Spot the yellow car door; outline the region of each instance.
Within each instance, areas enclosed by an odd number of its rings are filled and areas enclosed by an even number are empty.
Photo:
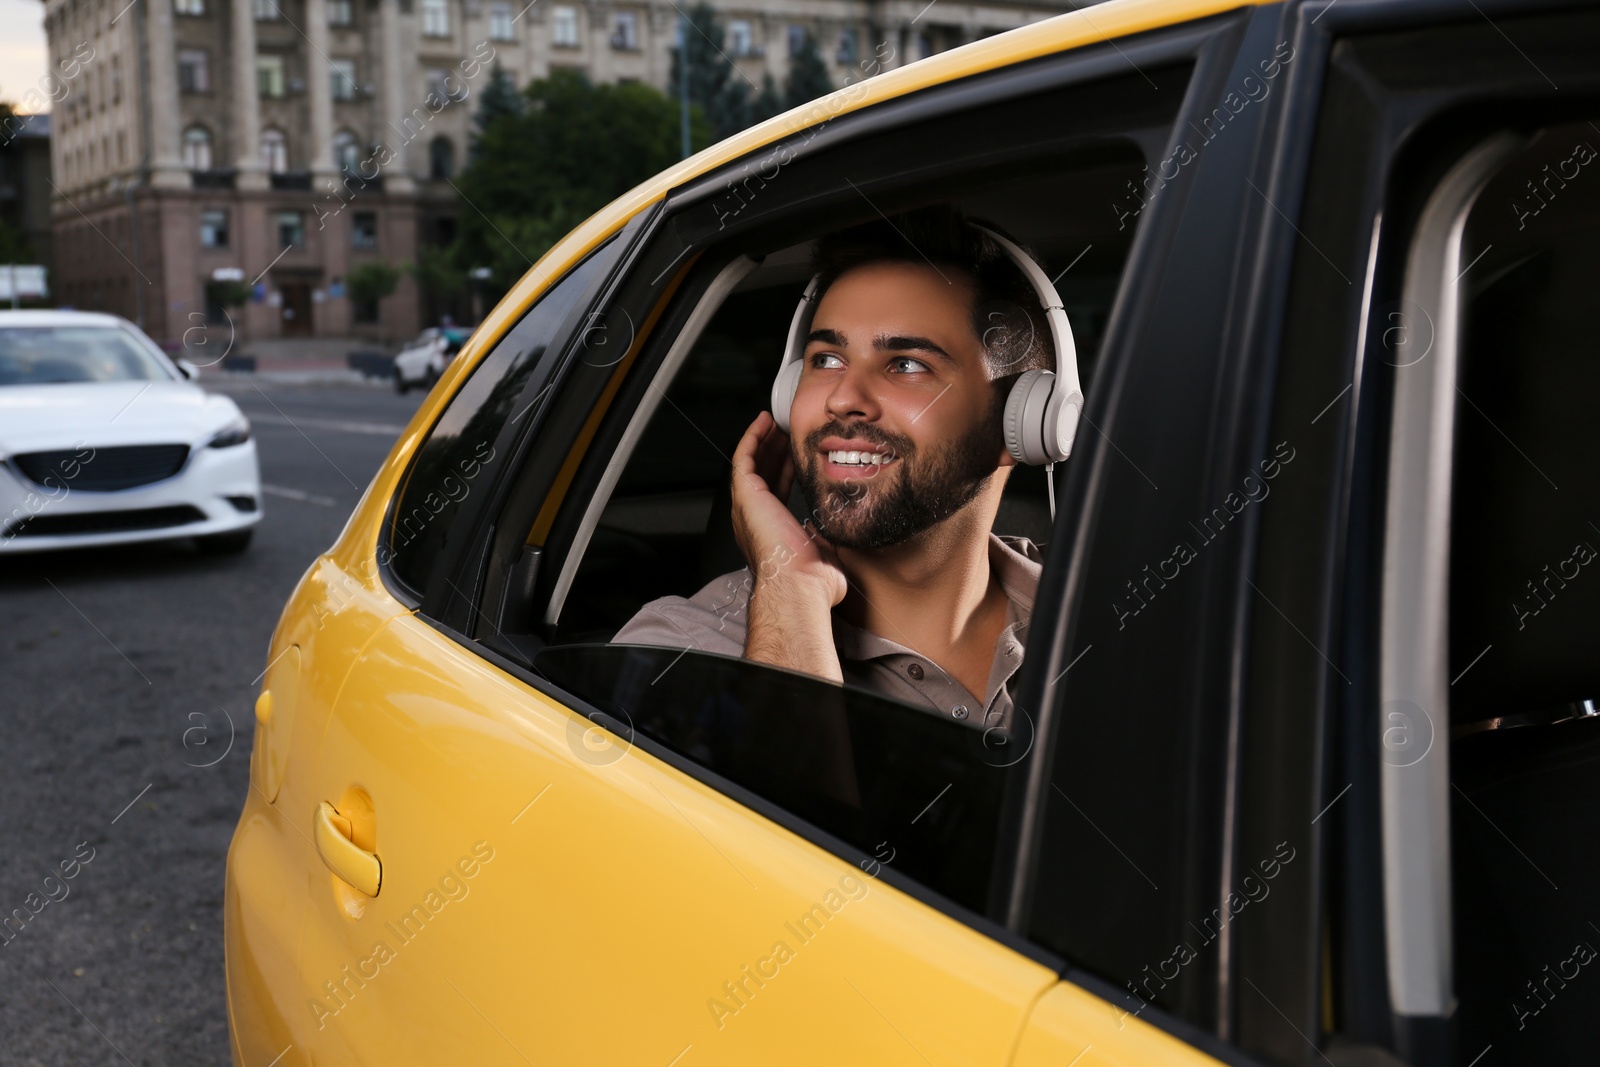
[[[371,897],[339,876],[340,852],[313,886],[301,977],[310,1056],[315,1063],[506,1063],[813,1064],[818,1062],[1005,1064],[1029,1008],[1056,977],[1049,967],[924,904],[593,724],[487,662],[422,620],[394,620],[362,655],[334,711],[318,764],[316,795],[355,827],[349,850],[381,858],[381,884]],[[359,878],[359,859],[344,872]]]

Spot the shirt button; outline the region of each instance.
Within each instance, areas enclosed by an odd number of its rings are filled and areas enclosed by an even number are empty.
[[[966,719],[968,715],[968,708],[964,705],[956,705],[952,710],[953,717],[957,719]]]
[[[916,663],[912,663],[907,668],[908,675],[913,679],[920,680],[924,677],[924,670],[920,664]]]

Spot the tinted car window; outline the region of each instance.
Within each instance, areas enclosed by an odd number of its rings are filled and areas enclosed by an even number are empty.
[[[988,907],[997,841],[996,828],[1007,774],[1015,773],[1007,746],[977,728],[936,717],[898,703],[791,672],[773,670],[732,657],[637,646],[587,644],[545,648],[534,657],[534,669],[560,687],[583,695],[602,712],[596,720],[627,742],[636,733],[868,854],[861,864],[875,876],[881,866],[902,873],[981,914]],[[617,759],[625,749],[614,746],[591,753],[576,739],[571,750],[596,761]]]
[[[509,419],[523,417],[529,407],[513,411],[538,363],[580,297],[616,257],[616,241],[594,253],[547,292],[478,365],[452,399],[418,451],[394,507],[389,524],[389,556],[392,573],[419,595],[424,592],[451,538],[460,507],[471,493],[491,478],[494,466],[503,459],[495,443]]]

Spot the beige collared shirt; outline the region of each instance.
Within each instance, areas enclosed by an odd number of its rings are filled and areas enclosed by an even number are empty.
[[[974,695],[927,657],[891,639],[857,627],[833,614],[833,634],[845,681],[974,725],[1009,728],[1014,704],[1007,688],[1020,667],[1043,562],[1037,547],[1027,539],[989,535],[989,562],[1008,599],[1007,624],[996,644],[984,694]],[[748,568],[717,578],[690,598],[668,597],[649,602],[612,638],[613,643],[687,648],[733,656],[743,656],[747,630],[747,611],[754,580]]]

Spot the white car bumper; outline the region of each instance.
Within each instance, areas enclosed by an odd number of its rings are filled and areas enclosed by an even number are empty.
[[[142,542],[232,532],[252,526],[262,518],[259,469],[254,440],[226,448],[194,447],[176,475],[133,488],[99,491],[80,487],[85,479],[68,476],[71,465],[38,484],[26,477],[15,462],[0,463],[0,555],[69,548]]]

